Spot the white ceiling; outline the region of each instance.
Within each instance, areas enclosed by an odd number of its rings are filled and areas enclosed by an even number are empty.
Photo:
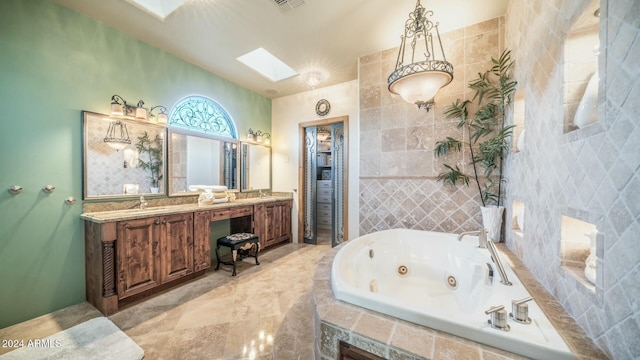
[[[304,73],[319,70],[326,77],[320,87],[357,79],[357,58],[398,46],[405,22],[416,4],[416,0],[304,0],[305,4],[284,14],[271,0],[189,0],[163,20],[142,10],[126,0],[55,0],[60,4],[75,10],[242,86],[270,98],[277,98],[311,89],[302,80]],[[422,6],[435,12],[431,20],[439,22],[442,33],[504,15],[508,0],[422,0]],[[236,58],[261,46],[297,71],[302,75],[275,83],[240,63]]]

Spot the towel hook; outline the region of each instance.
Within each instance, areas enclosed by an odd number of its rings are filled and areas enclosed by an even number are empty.
[[[13,185],[8,188],[9,193],[14,195],[20,193],[23,189],[23,187],[19,185]]]

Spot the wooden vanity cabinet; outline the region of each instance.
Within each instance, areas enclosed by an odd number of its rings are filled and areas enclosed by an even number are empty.
[[[116,249],[117,259],[116,263],[118,294],[118,299],[123,299],[185,276],[190,274],[194,271],[193,250],[193,213],[186,213],[117,222],[117,234]]]
[[[255,222],[255,233],[259,236],[261,249],[264,249],[270,246],[291,240],[291,216],[292,200],[279,200],[279,201],[256,204],[254,212]]]
[[[259,235],[262,249],[291,239],[291,214],[292,200],[263,201],[257,204],[246,204],[166,214],[133,219],[122,218],[104,221],[99,215],[86,216],[85,221],[85,252],[86,294],[87,300],[106,316],[116,313],[120,307],[128,305],[202,275],[211,265],[210,223],[221,220],[230,219],[230,233],[251,232]]]

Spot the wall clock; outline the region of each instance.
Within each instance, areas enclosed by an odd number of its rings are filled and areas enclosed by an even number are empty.
[[[322,99],[317,102],[316,107],[316,111],[317,115],[322,116],[324,116],[328,114],[330,110],[330,104],[326,99]]]

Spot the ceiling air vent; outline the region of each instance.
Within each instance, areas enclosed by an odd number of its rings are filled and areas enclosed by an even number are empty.
[[[305,4],[305,0],[271,0],[272,3],[278,7],[283,14],[285,14]]]

